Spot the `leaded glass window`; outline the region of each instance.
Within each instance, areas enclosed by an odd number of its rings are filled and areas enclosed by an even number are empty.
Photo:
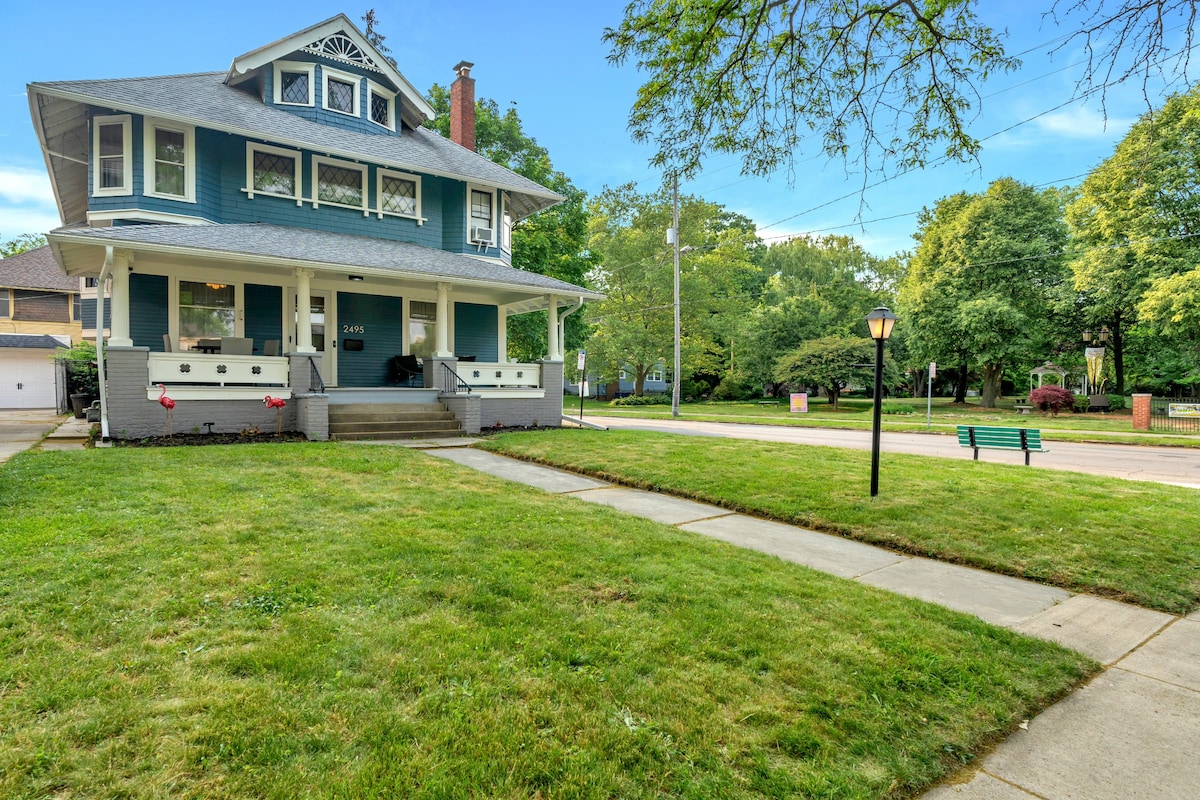
[[[390,104],[388,98],[372,91],[371,96],[371,106],[370,111],[372,121],[385,127],[390,127]]]
[[[306,105],[310,103],[310,91],[309,82],[310,76],[304,72],[281,72],[281,100],[285,103]]]
[[[407,216],[417,216],[417,186],[414,180],[382,175],[381,179],[382,195],[381,208],[384,212]]]
[[[185,136],[183,132],[159,128],[155,130],[154,147],[154,192],[182,197],[186,195],[186,159]]]
[[[324,202],[359,207],[364,205],[363,172],[356,168],[349,168],[334,164],[318,163],[317,170],[317,200]]]
[[[99,129],[99,135],[100,189],[124,188],[125,157],[124,124],[100,124]]]
[[[349,114],[354,114],[354,93],[356,88],[353,84],[330,78],[327,82],[327,89],[326,106],[333,110]]]
[[[253,191],[292,197],[296,197],[296,157],[256,150],[253,159]]]

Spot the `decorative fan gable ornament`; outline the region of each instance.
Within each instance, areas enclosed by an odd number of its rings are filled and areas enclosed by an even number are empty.
[[[345,33],[337,32],[312,43],[303,49],[309,52],[353,64],[363,66],[378,72],[382,72],[378,65],[349,37]]]

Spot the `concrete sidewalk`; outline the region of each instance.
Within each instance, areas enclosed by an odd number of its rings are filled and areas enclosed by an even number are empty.
[[[476,450],[431,448],[428,453],[502,478],[611,507],[837,575],[976,615],[988,622],[1059,643],[1093,657],[1107,668],[1095,680],[1039,715],[953,782],[926,793],[927,800],[1128,800],[1135,798],[1194,800],[1200,791],[1200,612],[1184,618],[973,569],[903,555],[838,537],[736,514],[720,508],[665,495],[614,486],[601,481]]]
[[[58,428],[65,418],[52,409],[14,410],[0,410],[0,465],[18,453],[39,445],[47,435],[51,434]]]

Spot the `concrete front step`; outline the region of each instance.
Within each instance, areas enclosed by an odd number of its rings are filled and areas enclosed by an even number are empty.
[[[461,425],[452,413],[442,403],[389,403],[383,404],[357,403],[333,405],[329,406],[329,428],[330,438],[336,440],[380,440],[461,436]]]

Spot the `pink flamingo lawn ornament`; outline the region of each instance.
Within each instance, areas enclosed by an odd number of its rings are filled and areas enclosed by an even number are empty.
[[[263,399],[264,404],[268,409],[273,408],[277,410],[277,435],[281,434],[282,414],[282,410],[286,405],[286,401],[280,397],[274,397],[267,395]]]
[[[176,403],[172,398],[166,396],[166,392],[165,385],[161,383],[157,386],[162,390],[158,402],[166,410],[166,418],[164,431],[170,438],[173,434],[172,427],[173,417],[173,413]]]

